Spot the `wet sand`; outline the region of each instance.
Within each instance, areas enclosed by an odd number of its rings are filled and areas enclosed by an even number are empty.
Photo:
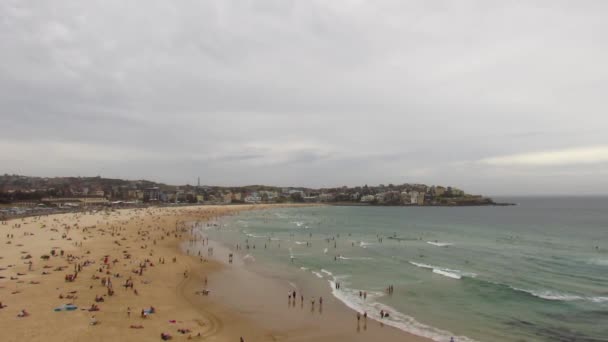
[[[382,341],[404,341],[421,342],[430,340],[409,334],[393,327],[381,324],[378,313],[368,313],[370,318],[357,320],[356,313],[331,295],[331,289],[326,279],[319,279],[308,273],[298,280],[285,277],[250,259],[241,258],[248,252],[238,253],[240,257],[235,256],[233,264],[228,263],[228,254],[235,252],[214,241],[199,249],[204,256],[210,245],[214,250],[213,258],[224,265],[214,275],[212,284],[214,291],[210,301],[249,322],[253,322],[259,330],[254,333],[252,341],[370,341],[378,339]],[[182,249],[189,249],[191,253],[197,253],[198,249],[184,243]],[[289,292],[296,290],[296,300],[289,299]],[[323,298],[323,306],[318,302]],[[310,302],[314,298],[314,305]]]
[[[424,341],[419,338],[369,320],[365,329],[362,321],[358,329],[354,313],[332,297],[326,284],[301,290],[324,298],[323,313],[313,310],[307,297],[302,308],[299,301],[288,307],[287,292],[292,289],[287,282],[255,272],[243,264],[228,265],[206,257],[206,252],[199,258],[193,249],[188,257],[179,251],[190,238],[186,222],[207,220],[245,210],[262,209],[268,206],[197,206],[189,207],[134,209],[104,213],[66,214],[11,220],[0,225],[0,299],[3,307],[0,311],[0,329],[3,341],[126,341],[161,340],[161,333],[171,334],[173,340],[182,339],[224,341],[238,341],[241,336],[247,341],[367,341],[375,339],[386,341]],[[155,312],[142,319],[141,310],[155,307]],[[102,282],[102,278],[111,279],[112,296]],[[74,304],[78,309],[54,311],[66,304]],[[74,275],[81,265],[75,281],[66,281],[66,275]],[[209,295],[200,295],[206,279]],[[26,317],[16,317],[23,308],[30,314]],[[99,311],[88,311],[93,303],[99,307]],[[121,286],[128,280],[132,282],[133,288]],[[40,258],[48,254],[48,261]],[[95,302],[96,297],[104,300]],[[223,252],[218,249],[216,256]]]

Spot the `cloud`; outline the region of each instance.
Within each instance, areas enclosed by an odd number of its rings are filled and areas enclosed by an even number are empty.
[[[0,2],[0,171],[42,176],[99,174],[112,177],[146,178],[171,183],[193,182],[199,175],[205,184],[271,184],[320,186],[413,182],[448,184],[476,193],[550,192],[557,185],[575,190],[586,184],[595,191],[608,193],[602,151],[570,151],[572,146],[606,147],[608,72],[608,44],[602,33],[608,32],[608,1],[586,1],[584,7],[567,0],[556,0],[539,7],[536,2],[475,1],[445,2],[383,0],[288,1],[193,0],[173,1],[145,0],[67,0],[55,2],[4,0]],[[592,165],[596,175],[573,180],[569,175]],[[531,168],[495,168],[508,165],[547,165],[542,171]]]
[[[608,145],[606,146],[600,146],[582,147],[536,152],[524,153],[493,157],[487,158],[480,160],[480,163],[498,166],[550,166],[565,165],[596,164],[608,162]]]

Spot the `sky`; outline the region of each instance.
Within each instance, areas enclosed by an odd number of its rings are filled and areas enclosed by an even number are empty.
[[[157,0],[66,0],[58,1],[6,0],[0,1],[0,172],[39,176],[96,176],[151,180],[174,184],[190,184],[229,185],[258,184],[321,187],[349,185],[417,183],[451,185],[470,192],[493,195],[552,194],[608,194],[608,1],[530,1],[240,0],[173,1]]]

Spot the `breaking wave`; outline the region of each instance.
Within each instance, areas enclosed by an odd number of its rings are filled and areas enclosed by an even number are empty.
[[[346,260],[373,260],[373,258],[369,257],[346,257],[341,255],[337,257],[339,258],[337,259]]]
[[[423,337],[439,342],[449,341],[452,336],[459,342],[476,342],[465,336],[456,336],[449,331],[443,330],[418,322],[415,318],[402,313],[387,305],[378,302],[377,299],[383,296],[383,292],[367,292],[367,299],[365,300],[359,297],[359,290],[351,289],[341,286],[341,289],[336,289],[335,282],[344,277],[336,276],[328,281],[332,290],[332,295],[351,309],[361,313],[367,312],[369,318],[380,321],[376,314],[382,310],[390,313],[390,316],[381,320],[382,323],[415,335]]]
[[[603,303],[608,302],[608,297],[596,296],[583,296],[574,294],[564,293],[559,292],[551,290],[531,290],[514,287],[506,285],[513,290],[526,293],[538,298],[546,300],[555,301],[562,301],[566,302],[575,301],[584,301],[596,303]]]
[[[467,277],[474,278],[478,275],[476,273],[468,272],[446,268],[439,267],[437,266],[409,261],[410,264],[420,268],[427,269],[431,270],[433,273],[441,275],[449,278],[456,279],[460,279],[463,277]]]
[[[433,245],[439,247],[445,247],[453,245],[453,243],[445,242],[439,242],[427,241],[427,244]]]

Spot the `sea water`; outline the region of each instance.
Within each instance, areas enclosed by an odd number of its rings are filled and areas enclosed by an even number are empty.
[[[282,266],[276,269],[303,273],[326,280],[334,296],[354,310],[365,311],[373,317],[381,310],[389,311],[390,316],[385,323],[415,334],[439,341],[448,341],[452,335],[459,341],[578,341],[591,342],[608,341],[608,198],[518,198],[504,200],[516,202],[518,206],[498,207],[376,207],[338,206],[287,208],[246,212],[224,219],[220,229],[207,229],[205,234],[230,246],[241,244],[243,255],[259,264]],[[384,290],[391,284],[395,287],[391,296]],[[367,292],[367,300],[359,296],[360,290]],[[335,282],[341,282],[341,290],[335,290]]]

